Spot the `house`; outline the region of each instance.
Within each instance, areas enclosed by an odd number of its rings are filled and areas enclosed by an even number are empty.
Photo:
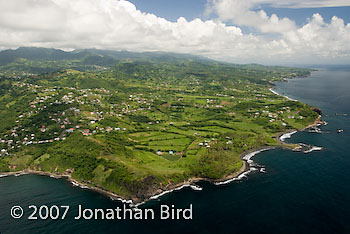
[[[110,127],[107,127],[106,130],[108,132],[112,131],[114,129]]]
[[[8,154],[6,149],[2,149],[1,152],[1,156],[7,155]]]

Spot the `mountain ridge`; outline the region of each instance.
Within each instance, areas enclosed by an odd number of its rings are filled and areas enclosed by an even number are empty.
[[[81,59],[90,61],[94,61],[93,57],[97,63],[98,62],[109,65],[112,61],[117,62],[121,60],[130,59],[145,59],[158,62],[165,61],[169,62],[169,60],[180,59],[189,59],[201,61],[215,61],[204,57],[188,54],[175,53],[163,52],[138,52],[122,51],[110,50],[88,49],[79,49],[71,51],[66,51],[59,49],[50,48],[34,47],[20,47],[14,50],[10,49],[0,51],[0,66],[7,65],[21,58],[31,60],[39,60],[37,61],[46,60],[54,61],[67,60],[77,60]]]

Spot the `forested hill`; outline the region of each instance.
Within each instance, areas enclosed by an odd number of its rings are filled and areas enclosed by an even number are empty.
[[[0,51],[0,71],[25,71],[35,73],[43,73],[56,71],[62,69],[70,68],[83,71],[88,70],[95,70],[101,67],[109,67],[113,66],[121,61],[130,60],[146,61],[155,63],[162,62],[169,62],[173,63],[181,61],[187,61],[192,60],[204,62],[209,62],[210,60],[203,57],[195,56],[187,54],[181,54],[161,52],[148,52],[140,53],[124,51],[99,50],[95,49],[73,50],[75,51],[68,52],[61,50],[49,48],[21,47],[15,50],[8,50]]]
[[[185,66],[197,66],[198,71],[194,72],[194,76],[197,73],[204,73],[200,70],[205,70],[206,66],[214,66],[221,69],[225,69],[229,71],[245,71],[245,73],[264,72],[268,72],[272,71],[276,72],[276,76],[286,72],[291,73],[295,73],[294,75],[299,77],[309,75],[309,70],[305,69],[297,69],[285,67],[272,67],[253,64],[242,65],[219,62],[204,57],[187,54],[160,52],[145,52],[139,53],[135,52],[89,49],[76,50],[69,52],[57,49],[47,48],[25,47],[21,47],[15,50],[6,50],[0,51],[0,75],[17,78],[33,75],[63,71],[67,69],[72,69],[80,71],[99,71],[114,68],[122,63],[129,63],[145,65],[163,64],[169,64],[177,66],[177,69],[181,69]]]

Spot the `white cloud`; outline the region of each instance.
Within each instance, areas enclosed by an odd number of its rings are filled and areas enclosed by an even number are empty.
[[[280,19],[277,15],[273,14],[269,17],[264,10],[256,11],[250,10],[255,7],[258,2],[262,3],[264,1],[258,0],[244,0],[246,1],[238,0],[213,0],[209,2],[207,11],[217,13],[220,19],[226,21],[231,21],[235,24],[252,27],[256,28],[262,32],[266,33],[269,32],[279,32],[277,33],[293,30],[296,28],[295,22],[287,18]]]
[[[321,62],[349,62],[350,54],[349,24],[345,25],[341,19],[335,17],[330,24],[325,23],[320,15],[315,15],[308,24],[299,29],[291,19],[280,19],[276,15],[268,16],[262,11],[258,12],[251,10],[254,5],[251,0],[245,0],[250,4],[236,1],[238,9],[245,9],[248,14],[243,20],[239,19],[241,24],[248,24],[259,29],[264,32],[280,32],[280,37],[274,39],[261,35],[243,34],[240,28],[236,26],[227,26],[219,20],[209,20],[205,21],[198,19],[190,21],[180,17],[176,22],[171,22],[152,14],[147,14],[140,11],[129,1],[107,0],[0,0],[0,48],[15,48],[21,46],[37,46],[61,48],[93,48],[138,51],[165,51],[198,54],[221,60],[243,63],[251,62],[266,63],[299,63],[303,62],[318,63],[310,60],[314,58]],[[239,13],[233,4],[223,11],[222,19],[231,17],[233,13]]]
[[[329,60],[338,59],[344,57],[349,57],[350,51],[350,24],[345,25],[343,20],[335,16],[334,16],[329,24],[325,23],[321,15],[315,13],[309,23],[298,29],[284,34],[282,39],[292,48],[293,48],[296,54],[305,54],[316,59],[331,59]]]
[[[302,1],[298,0],[281,0],[277,1],[269,0],[257,0],[258,3],[261,3],[268,4],[275,7],[279,7],[298,8],[316,8],[329,7],[333,7],[350,6],[350,2],[347,0],[306,0]]]
[[[252,27],[263,33],[277,33],[281,35],[271,42],[275,45],[277,51],[267,52],[267,56],[272,54],[280,56],[286,61],[291,61],[310,63],[335,63],[341,61],[349,64],[350,48],[350,24],[345,25],[343,20],[334,16],[329,24],[325,22],[320,14],[314,14],[311,20],[305,25],[299,28],[294,21],[287,18],[280,19],[277,15],[273,14],[269,17],[264,10],[255,10],[262,4],[271,5],[277,7],[317,7],[346,6],[350,5],[350,1],[338,0],[331,1],[323,0],[309,0],[305,1],[289,0],[282,0],[278,1],[268,0],[209,0],[206,11],[209,13],[216,13],[221,21],[229,21],[236,25]],[[266,38],[270,38],[267,34]]]

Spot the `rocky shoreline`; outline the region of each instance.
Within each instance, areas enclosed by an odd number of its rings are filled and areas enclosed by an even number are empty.
[[[142,201],[136,198],[132,199],[126,199],[119,195],[110,191],[81,182],[78,181],[72,178],[70,174],[59,174],[46,172],[27,169],[21,171],[0,173],[0,177],[13,176],[18,176],[30,174],[48,176],[52,178],[61,179],[65,179],[75,186],[85,189],[88,189],[100,193],[109,197],[113,200],[117,200],[130,205],[136,207],[145,203],[148,201],[156,199],[164,195],[181,189],[186,187],[190,187],[191,189],[199,191],[203,189],[195,184],[196,182],[205,181],[212,183],[216,185],[220,185],[229,183],[235,180],[239,180],[245,177],[249,173],[257,170],[256,167],[257,165],[250,159],[255,155],[263,151],[273,149],[276,147],[261,147],[261,148],[249,151],[242,154],[241,157],[243,161],[242,167],[237,171],[220,179],[216,180],[212,179],[196,177],[190,178],[186,181],[176,184],[170,186],[166,189],[158,189],[153,195],[146,199]]]
[[[243,163],[242,167],[237,171],[222,178],[217,180],[197,177],[190,178],[186,181],[169,186],[165,189],[159,189],[151,196],[145,200],[141,200],[137,198],[130,199],[126,199],[117,194],[104,189],[100,187],[92,186],[86,183],[80,182],[72,178],[70,174],[62,174],[52,173],[27,169],[21,171],[0,173],[0,177],[13,176],[18,176],[28,174],[47,176],[58,179],[65,179],[73,185],[84,189],[88,189],[105,195],[109,197],[113,200],[117,200],[136,207],[149,201],[155,199],[172,192],[187,187],[200,191],[202,189],[194,183],[201,181],[206,181],[218,185],[228,184],[233,181],[239,180],[247,176],[247,174],[260,169],[260,172],[265,172],[263,167],[253,162],[252,158],[261,152],[277,148],[284,148],[291,149],[291,148],[287,146],[292,144],[285,143],[284,139],[288,138],[299,130],[294,129],[289,131],[281,133],[276,136],[276,140],[280,143],[280,146],[268,146],[250,150],[241,154],[240,157],[242,159]],[[324,123],[321,119],[321,114],[313,123],[301,130],[302,131],[312,127],[319,126]],[[317,150],[321,150],[320,147],[314,148],[314,146],[309,146],[303,153],[308,153]],[[293,148],[292,150],[299,151],[302,149],[299,142],[298,146]]]
[[[110,191],[81,182],[78,181],[72,178],[70,174],[61,174],[39,171],[28,169],[23,170],[14,172],[6,172],[0,173],[0,178],[10,176],[18,176],[31,174],[35,175],[48,176],[52,178],[59,179],[65,179],[70,182],[74,186],[79,187],[83,189],[88,189],[100,193],[109,197],[113,200],[117,200],[130,205],[136,207],[145,203],[148,201],[156,199],[164,195],[181,189],[187,187],[189,187],[194,190],[199,191],[203,189],[201,188],[194,183],[201,181],[205,181],[213,183],[218,183],[238,178],[241,175],[249,171],[250,167],[249,163],[247,161],[243,161],[243,165],[240,170],[229,175],[221,179],[216,180],[205,178],[196,177],[190,178],[186,181],[169,186],[167,189],[158,189],[153,195],[146,199],[142,201],[136,198],[132,199],[126,199],[119,195]],[[254,151],[250,151],[242,155],[242,157],[247,154]]]

